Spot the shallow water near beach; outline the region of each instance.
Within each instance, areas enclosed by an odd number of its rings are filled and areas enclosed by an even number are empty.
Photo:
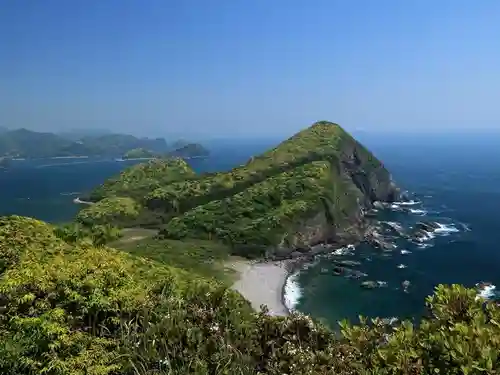
[[[413,212],[397,212],[398,206],[379,213],[379,220],[399,223],[406,231],[420,220],[441,222],[442,228],[422,245],[412,244],[404,239],[395,239],[396,249],[384,252],[363,244],[343,255],[325,255],[290,279],[285,288],[285,300],[289,306],[322,319],[334,327],[338,320],[346,318],[355,321],[359,315],[369,316],[414,318],[420,316],[424,310],[424,299],[438,283],[461,283],[471,287],[484,280],[500,286],[500,248],[497,244],[500,233],[500,169],[497,162],[500,158],[495,142],[478,142],[474,147],[462,145],[470,140],[439,139],[385,140],[368,138],[360,138],[387,166],[397,183],[410,192],[416,204],[402,206]],[[17,161],[10,170],[0,170],[0,215],[15,214],[35,217],[51,222],[61,222],[71,220],[80,207],[71,201],[79,195],[137,161],[120,162],[113,160],[90,159],[82,160],[69,159],[61,160]],[[249,157],[266,150],[274,141],[255,143],[228,143],[212,145],[212,156],[204,160],[194,160],[190,163],[198,172],[223,170],[245,162]],[[353,260],[362,263],[353,268],[365,273],[367,277],[356,280],[333,275],[334,260]],[[364,289],[359,284],[364,280],[382,281],[387,285],[374,289]],[[411,281],[406,293],[401,284],[406,280]]]

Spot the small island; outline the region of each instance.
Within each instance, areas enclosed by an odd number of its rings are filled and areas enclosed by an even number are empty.
[[[136,148],[126,152],[122,157],[122,159],[126,160],[137,159],[135,160],[142,159],[149,159],[154,158],[158,156],[157,154],[151,151],[144,148]]]
[[[171,157],[178,157],[186,159],[197,158],[204,158],[209,157],[210,153],[205,147],[198,143],[188,143],[168,153]]]

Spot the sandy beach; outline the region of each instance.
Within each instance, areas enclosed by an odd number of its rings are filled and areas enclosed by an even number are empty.
[[[230,263],[228,266],[239,272],[239,279],[233,284],[233,288],[243,295],[252,305],[255,310],[259,311],[261,305],[267,305],[270,315],[285,316],[290,314],[283,302],[283,290],[288,274],[285,262],[253,262],[241,260],[237,260]]]

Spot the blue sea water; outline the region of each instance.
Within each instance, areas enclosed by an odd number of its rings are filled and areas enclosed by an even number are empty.
[[[320,257],[315,263],[301,270],[295,279],[296,283],[289,282],[288,289],[297,309],[323,319],[334,325],[337,320],[345,318],[356,320],[358,315],[389,317],[415,317],[424,312],[424,299],[438,283],[459,283],[472,286],[481,281],[488,281],[500,286],[500,247],[497,242],[500,235],[500,221],[498,217],[500,210],[500,151],[498,138],[448,138],[443,136],[435,138],[377,138],[360,134],[360,139],[384,162],[398,184],[409,191],[420,203],[407,207],[413,209],[415,213],[405,213],[389,210],[380,213],[380,219],[399,223],[407,229],[420,220],[432,220],[442,224],[444,229],[421,247],[401,239],[396,240],[397,248],[389,252],[383,252],[366,245],[359,245],[352,255]],[[72,203],[73,199],[135,162],[95,159],[57,159],[59,160],[16,161],[9,170],[0,170],[0,215],[15,214],[36,217],[49,222],[64,222],[72,219],[80,207]],[[270,141],[238,143],[229,141],[210,144],[212,155],[209,159],[190,161],[198,172],[224,170],[245,162],[250,156],[260,153],[276,142]],[[362,264],[356,268],[369,275],[364,279],[387,282],[386,287],[369,290],[360,287],[360,281],[333,275],[332,268],[334,259],[358,260]],[[406,280],[410,281],[408,292],[403,291],[401,283]],[[397,268],[402,263],[407,268]]]

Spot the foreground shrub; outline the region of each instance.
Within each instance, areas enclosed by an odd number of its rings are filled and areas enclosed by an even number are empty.
[[[439,286],[434,295],[426,299],[430,314],[417,326],[408,321],[392,327],[377,319],[354,326],[343,322],[339,334],[306,316],[297,313],[286,317],[270,317],[264,312],[256,314],[240,295],[217,282],[102,246],[97,248],[83,241],[71,245],[56,237],[52,227],[36,220],[18,217],[0,218],[0,255],[4,270],[0,277],[0,373],[8,375],[21,374],[77,375],[222,374],[318,375],[337,374],[381,375],[435,374],[500,374],[500,313],[497,304],[476,299],[476,292],[457,285],[449,287]]]

